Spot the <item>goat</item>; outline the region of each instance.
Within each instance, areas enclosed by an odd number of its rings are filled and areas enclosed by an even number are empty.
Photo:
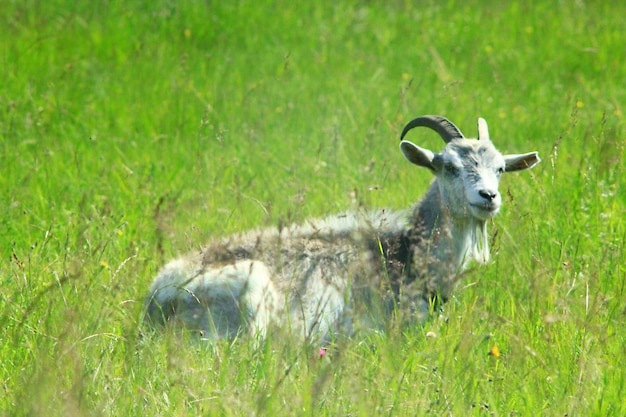
[[[461,273],[470,261],[486,263],[489,258],[487,223],[500,209],[502,202],[498,187],[502,173],[528,169],[541,162],[537,152],[503,156],[490,141],[486,120],[478,118],[478,140],[466,139],[454,124],[442,116],[421,116],[408,123],[402,132],[400,148],[406,159],[413,164],[429,169],[435,176],[424,198],[411,209],[403,211],[354,211],[283,228],[257,230],[215,240],[204,249],[172,261],[159,272],[146,299],[146,317],[151,323],[164,324],[172,319],[208,338],[232,338],[246,331],[262,340],[272,327],[283,328],[310,341],[320,341],[335,334],[352,333],[360,327],[378,327],[401,307],[420,320],[427,316],[433,300],[447,300]],[[410,130],[421,125],[437,132],[447,145],[441,153],[435,153],[403,139]]]

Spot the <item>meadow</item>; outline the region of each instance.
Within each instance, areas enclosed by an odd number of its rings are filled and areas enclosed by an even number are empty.
[[[625,185],[626,3],[594,1],[356,1],[336,2],[140,0],[134,1],[9,0],[0,2],[0,394],[1,416],[366,415],[409,416],[626,416]],[[486,117],[495,146],[508,154],[538,150],[543,162],[531,171],[507,175],[501,183],[505,206],[490,227],[493,257],[489,265],[469,269],[451,301],[421,326],[397,327],[344,340],[321,358],[315,347],[271,337],[259,348],[245,338],[203,344],[180,331],[146,332],[142,323],[142,301],[158,269],[172,257],[199,248],[212,237],[260,226],[274,226],[357,207],[410,207],[428,187],[431,175],[406,163],[397,146],[403,124],[421,114],[442,114],[454,121],[469,136],[476,135],[476,118]],[[413,132],[410,140],[436,151],[443,145],[435,133]]]

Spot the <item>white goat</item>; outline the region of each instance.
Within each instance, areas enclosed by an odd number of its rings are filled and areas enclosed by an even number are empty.
[[[499,210],[502,202],[498,187],[501,173],[531,168],[541,161],[536,152],[504,156],[497,151],[489,138],[487,124],[483,118],[478,119],[479,140],[466,139],[453,123],[441,116],[422,116],[411,121],[402,131],[400,148],[407,160],[416,165],[428,168],[436,176],[425,196],[411,211],[394,212],[387,210],[364,212],[351,212],[284,228],[259,230],[215,240],[203,250],[170,262],[160,272],[153,283],[146,301],[146,316],[150,322],[163,324],[173,319],[209,338],[232,337],[244,331],[263,338],[274,325],[309,340],[319,340],[335,333],[351,333],[359,327],[379,326],[401,307],[421,319],[427,314],[430,301],[448,298],[460,273],[470,261],[485,263],[489,258],[487,223]],[[436,130],[447,144],[441,153],[434,153],[403,139],[408,131],[420,125]]]

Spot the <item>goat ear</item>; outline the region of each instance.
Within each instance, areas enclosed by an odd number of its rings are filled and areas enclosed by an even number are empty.
[[[400,148],[403,154],[408,161],[416,165],[428,168],[429,169],[434,172],[437,170],[433,162],[436,156],[433,152],[418,146],[409,141],[403,140],[400,145]]]
[[[537,152],[531,152],[524,154],[506,155],[504,156],[506,168],[506,172],[510,172],[524,170],[529,169],[533,167],[538,164],[541,160],[539,157]]]

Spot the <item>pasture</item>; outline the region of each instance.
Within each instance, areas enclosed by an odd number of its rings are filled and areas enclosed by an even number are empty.
[[[626,414],[626,291],[625,287],[626,193],[625,145],[626,65],[625,3],[593,1],[355,1],[324,3],[166,0],[125,2],[111,1],[26,0],[0,2],[0,306],[0,416],[277,415],[621,416]],[[543,162],[531,171],[505,176],[502,181],[503,209],[489,226],[492,258],[488,265],[469,269],[449,302],[422,326],[396,326],[341,341],[320,357],[318,348],[271,337],[259,347],[246,338],[204,344],[181,331],[145,332],[142,323],[142,301],[155,275],[168,259],[199,248],[211,238],[255,227],[271,227],[359,207],[409,208],[427,189],[431,175],[406,163],[397,145],[403,124],[421,114],[441,114],[453,120],[468,137],[476,136],[476,118],[486,118],[493,143],[503,152],[538,151]],[[409,139],[434,151],[444,147],[435,132],[414,132]]]

